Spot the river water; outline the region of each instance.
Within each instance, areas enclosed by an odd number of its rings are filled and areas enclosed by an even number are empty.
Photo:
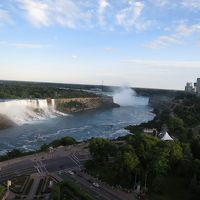
[[[15,127],[0,131],[0,154],[7,153],[5,152],[14,148],[18,148],[27,151],[38,149],[42,144],[51,142],[53,140],[66,136],[71,136],[80,141],[95,137],[116,138],[130,133],[123,128],[129,125],[139,124],[153,119],[154,115],[150,106],[142,104],[131,105],[133,106],[124,106],[102,110],[92,110],[65,116],[59,116],[55,118],[51,118],[47,120],[41,120]]]

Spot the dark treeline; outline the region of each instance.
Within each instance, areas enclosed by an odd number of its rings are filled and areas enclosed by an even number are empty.
[[[43,83],[38,82],[34,82],[12,81],[0,81],[0,98],[51,98],[55,98],[60,95],[62,98],[62,96],[66,97],[66,89],[77,90],[86,90],[97,89],[95,88],[101,89],[105,92],[110,92],[119,88],[121,88],[116,86],[97,85],[93,85],[73,84],[55,83],[41,82]],[[133,88],[137,93],[139,95],[151,97],[152,96],[166,96],[170,97],[175,95],[181,93],[181,91],[167,90],[159,89],[137,88]],[[75,98],[76,97],[81,94],[79,94],[75,93],[77,94],[73,94]],[[59,89],[57,88],[64,89],[64,91],[58,90]],[[24,89],[21,91],[19,90]]]
[[[92,97],[97,95],[87,92],[83,91],[80,89],[70,89],[62,87],[57,87],[60,85],[54,84],[41,83],[43,84],[36,83],[18,82],[0,82],[0,98],[3,99],[21,99],[28,98],[32,99],[39,98],[69,98],[88,97]]]

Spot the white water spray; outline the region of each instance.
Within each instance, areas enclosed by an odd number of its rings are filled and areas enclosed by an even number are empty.
[[[42,99],[38,99],[36,100],[10,100],[2,102],[0,102],[0,115],[4,115],[15,123],[19,125],[39,120],[44,120],[50,118],[57,117],[55,116],[61,115],[61,112],[56,111],[55,105],[55,101],[54,99],[50,100]]]
[[[133,89],[126,87],[122,87],[122,88],[114,90],[114,92],[112,94],[114,102],[120,105],[121,106],[144,106],[148,105],[149,99],[150,98],[139,96],[138,97],[136,93]]]

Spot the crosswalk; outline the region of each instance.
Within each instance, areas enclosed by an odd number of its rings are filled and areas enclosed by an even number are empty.
[[[1,183],[9,179],[11,179],[17,176],[24,175],[28,175],[36,173],[41,174],[46,174],[50,172],[58,170],[59,162],[59,158],[57,164],[54,160],[54,159],[45,160],[41,159],[42,158],[37,155],[35,155],[33,159],[25,160],[22,161],[18,163],[12,165],[8,165],[0,168],[0,183]],[[70,164],[70,162],[66,160],[66,162],[61,162],[63,166],[67,167],[68,164],[70,168],[71,167],[76,166],[76,169],[81,169],[83,165],[83,161],[79,159],[79,154],[75,151],[71,153],[71,154],[60,160],[61,161],[65,160],[65,158],[67,158],[72,161]]]
[[[35,166],[34,166],[37,171],[39,174],[48,173],[48,170],[46,168],[46,164],[45,164],[40,160],[35,160],[34,163],[35,161]]]
[[[73,154],[68,157],[80,168],[81,166],[81,164],[78,158],[74,152]]]

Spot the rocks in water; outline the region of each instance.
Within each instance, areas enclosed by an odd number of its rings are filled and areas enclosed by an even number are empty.
[[[0,130],[3,129],[10,128],[16,125],[15,123],[4,115],[0,115]]]

